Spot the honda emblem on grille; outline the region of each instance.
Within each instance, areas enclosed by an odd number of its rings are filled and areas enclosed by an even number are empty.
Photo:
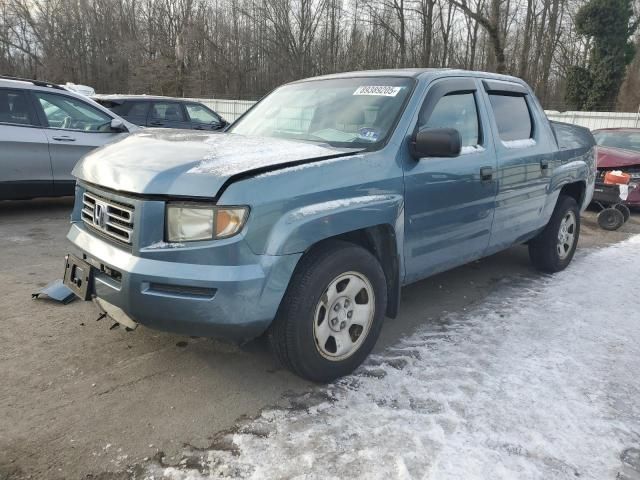
[[[95,203],[93,215],[93,224],[99,228],[104,229],[106,225],[107,217],[107,206],[104,202],[96,201]]]

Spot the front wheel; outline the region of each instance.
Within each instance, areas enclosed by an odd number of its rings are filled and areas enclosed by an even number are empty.
[[[329,241],[305,254],[298,265],[269,332],[269,337],[273,352],[284,365],[301,377],[317,382],[327,382],[352,372],[366,357],[374,346],[382,327],[387,300],[386,295],[387,290],[385,275],[377,259],[368,250],[356,245],[339,241]]]
[[[533,239],[529,243],[529,254],[531,262],[537,269],[549,273],[554,273],[565,269],[573,258],[578,242],[580,230],[580,218],[578,206],[574,198],[562,194],[558,200],[551,218],[545,228]]]

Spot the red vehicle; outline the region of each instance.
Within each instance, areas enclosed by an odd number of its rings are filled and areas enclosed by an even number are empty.
[[[629,192],[623,203],[629,207],[640,208],[640,172],[640,128],[609,128],[592,131],[598,145],[597,150],[597,167],[599,172],[597,182],[604,182],[604,175],[609,171],[620,171],[630,175]]]

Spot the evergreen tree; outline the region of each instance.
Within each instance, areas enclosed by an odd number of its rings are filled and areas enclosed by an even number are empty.
[[[566,100],[575,108],[582,110],[594,110],[608,108],[614,104],[624,77],[627,65],[633,60],[634,46],[630,40],[638,25],[638,20],[633,21],[632,0],[590,0],[580,8],[576,16],[576,29],[579,34],[591,37],[592,47],[587,68],[573,67],[569,70],[567,78]]]

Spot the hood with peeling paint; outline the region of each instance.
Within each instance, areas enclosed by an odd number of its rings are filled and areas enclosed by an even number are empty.
[[[74,168],[73,175],[80,180],[118,191],[142,194],[156,194],[174,196],[195,196],[214,197],[228,180],[236,176],[254,172],[259,173],[290,165],[345,155],[359,151],[354,149],[336,148],[323,144],[317,144],[273,138],[253,137],[230,133],[210,133],[163,129],[145,129],[120,141],[91,152]]]
[[[603,168],[608,169],[612,168],[636,166],[640,168],[640,152],[609,147],[597,146],[597,164],[598,168]]]

